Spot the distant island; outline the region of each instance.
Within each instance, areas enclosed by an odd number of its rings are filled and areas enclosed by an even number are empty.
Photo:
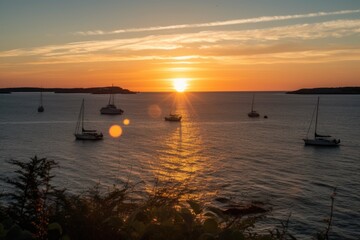
[[[360,94],[360,87],[339,87],[335,88],[308,88],[301,89],[294,91],[287,92],[287,94]]]
[[[9,94],[13,92],[45,92],[64,93],[80,93],[101,94],[111,94],[109,93],[118,94],[133,94],[137,93],[130,90],[115,86],[111,87],[104,87],[82,88],[43,88],[29,87],[7,88],[1,88],[0,90],[0,94]]]

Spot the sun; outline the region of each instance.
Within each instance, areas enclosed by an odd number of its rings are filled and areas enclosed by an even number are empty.
[[[183,92],[187,89],[188,85],[187,80],[186,78],[177,78],[173,79],[173,85],[174,89],[178,92]]]

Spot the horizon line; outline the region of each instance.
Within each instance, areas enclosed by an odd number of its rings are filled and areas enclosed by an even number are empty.
[[[51,87],[47,88],[39,87],[1,87],[0,90],[13,89],[27,89],[31,88],[38,89],[42,89],[42,91],[49,89],[82,89],[99,88],[118,87],[124,90],[128,90],[132,92],[137,94],[140,93],[172,93],[176,94],[197,93],[238,93],[242,92],[246,93],[251,92],[279,92],[277,93],[285,92],[283,93],[290,92],[305,89],[323,89],[350,88],[360,88],[360,84],[359,86],[349,86],[327,87],[306,87],[288,90],[227,90],[215,91],[211,90],[207,91],[208,90],[200,91],[189,91],[178,93],[180,92],[172,91],[137,91],[128,89],[118,86],[111,86],[89,87]],[[28,92],[15,92],[18,93],[30,93]],[[92,94],[90,93],[80,93],[83,94]],[[115,93],[118,94],[125,94],[123,93]],[[48,91],[54,93],[56,92]],[[69,94],[71,93],[67,93],[65,94]]]

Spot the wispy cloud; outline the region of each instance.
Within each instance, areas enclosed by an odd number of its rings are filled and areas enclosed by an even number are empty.
[[[215,60],[219,63],[226,65],[228,64],[233,65],[248,65],[271,64],[280,64],[284,63],[289,64],[296,64],[325,63],[330,62],[353,61],[360,61],[360,49],[332,49],[330,50],[318,50],[296,51],[281,52],[277,53],[255,54],[239,56],[212,56],[213,60]]]
[[[42,58],[37,61],[25,63],[28,65],[53,65],[62,64],[106,62],[111,62],[113,63],[120,62],[143,61],[154,64],[161,63],[161,65],[168,65],[189,63],[190,65],[209,63],[220,65],[258,65],[281,64],[299,64],[322,63],[348,61],[360,61],[360,49],[334,49],[312,50],[305,50],[289,49],[284,52],[258,53],[242,53],[235,55],[206,55],[177,56],[156,55],[140,56],[114,56],[104,55],[84,54],[73,56],[66,56]],[[12,64],[6,66],[7,69],[12,69]],[[190,62],[182,62],[185,57]]]
[[[201,52],[206,55],[206,53],[217,49],[220,47],[225,49],[230,47],[234,49],[238,49],[277,44],[282,41],[300,42],[326,38],[340,38],[358,34],[360,33],[360,20],[337,20],[327,22],[307,24],[299,24],[287,26],[251,30],[231,31],[203,31],[195,33],[158,35],[153,35],[135,38],[77,42],[60,45],[52,45],[27,49],[17,49],[0,52],[0,58],[37,56],[44,58],[54,58],[62,56],[73,56],[90,54],[102,56],[105,54],[112,56],[119,54],[128,55],[154,55],[156,51],[159,54],[166,52],[167,55],[176,55],[178,51]]]
[[[223,21],[217,21],[205,23],[186,24],[163,26],[159,26],[140,28],[135,28],[121,29],[110,31],[97,30],[93,31],[81,31],[74,33],[77,35],[87,36],[116,34],[125,33],[144,32],[166,30],[182,29],[191,28],[196,28],[213,27],[234,25],[238,25],[251,23],[255,23],[276,21],[289,20],[294,19],[309,18],[329,16],[351,14],[360,13],[360,8],[355,10],[346,10],[330,12],[320,12],[304,14],[289,15],[271,16],[265,16],[254,18],[242,19],[238,19]]]
[[[360,19],[356,20],[339,20],[307,24],[298,24],[260,29],[229,31],[203,31],[192,33],[182,33],[144,36],[134,38],[76,42],[59,45],[51,45],[34,48],[13,50],[0,52],[1,66],[8,68],[20,65],[37,65],[108,62],[118,63],[122,62],[141,61],[153,64],[175,64],[184,63],[199,64],[208,63],[245,65],[250,64],[306,63],[312,63],[342,61],[360,61],[360,55],[359,44],[355,42],[351,45],[342,45],[337,39],[352,36],[358,37],[360,33]],[[319,45],[319,39],[324,39],[326,44],[331,39],[333,44]]]

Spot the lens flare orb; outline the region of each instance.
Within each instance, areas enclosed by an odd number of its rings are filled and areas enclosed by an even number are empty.
[[[123,122],[124,126],[125,124],[126,126],[130,124],[130,120],[128,119],[124,119]]]
[[[120,137],[122,134],[122,128],[118,125],[112,125],[109,129],[109,133],[111,137],[116,138]]]

